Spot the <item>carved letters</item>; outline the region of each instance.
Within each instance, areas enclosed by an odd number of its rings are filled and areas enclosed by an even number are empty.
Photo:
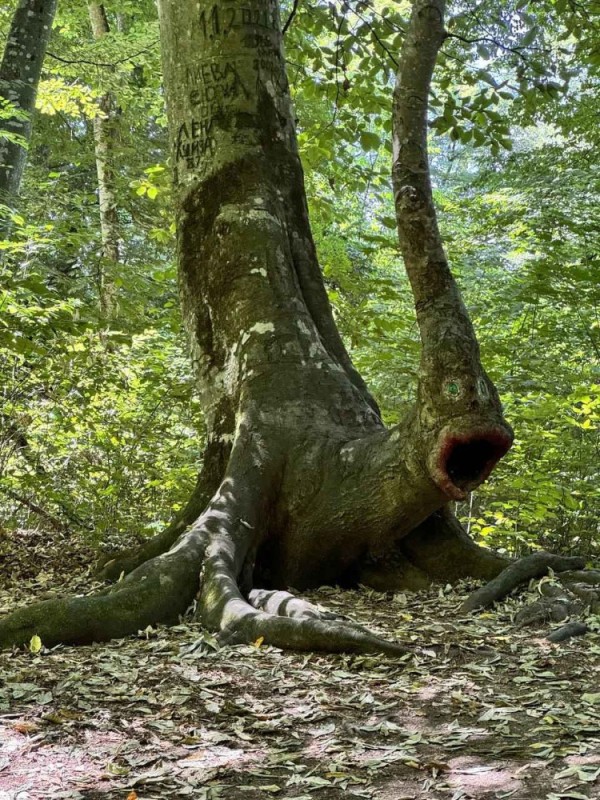
[[[199,167],[203,157],[208,152],[212,153],[213,147],[213,140],[211,134],[212,120],[204,121],[193,119],[190,124],[185,123],[180,126],[177,137],[176,144],[176,157],[177,161],[184,160],[189,170],[194,170]]]
[[[229,130],[226,112],[256,113],[259,84],[274,97],[276,91],[288,89],[281,57],[277,6],[263,1],[255,6],[253,0],[245,0],[245,6],[230,5],[222,0],[220,5],[206,5],[198,10],[196,34],[206,43],[203,48],[198,41],[200,60],[186,69],[183,78],[189,103],[189,119],[180,126],[175,143],[175,158],[177,162],[183,162],[188,171],[201,173],[215,151],[215,135],[218,141],[222,124]],[[234,127],[230,134],[235,142],[238,134]],[[226,45],[222,39],[232,34]]]
[[[241,95],[247,97],[248,93],[234,63],[230,62],[222,63],[212,63],[204,62],[187,69],[187,83],[190,88],[189,100],[194,109],[195,115],[201,118],[212,117],[218,110],[227,106]]]
[[[226,36],[231,30],[247,27],[261,28],[276,31],[278,27],[278,20],[276,11],[268,8],[236,7],[223,9],[214,4],[210,10],[202,9],[199,13],[199,23],[202,36],[206,39],[212,39],[219,36]]]

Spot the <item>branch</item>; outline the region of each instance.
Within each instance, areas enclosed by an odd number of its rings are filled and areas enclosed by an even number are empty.
[[[113,68],[120,64],[128,61],[132,61],[138,56],[146,52],[148,52],[159,43],[159,39],[156,39],[146,47],[130,55],[124,57],[113,62],[97,62],[84,59],[67,59],[49,51],[47,51],[47,55],[65,64],[87,64],[91,66],[114,69]]]
[[[58,532],[63,534],[68,531],[68,526],[52,514],[28,498],[21,495],[6,487],[0,487],[0,490],[16,502],[25,507],[35,514],[46,520],[51,527]]]
[[[392,176],[400,243],[406,268],[414,295],[417,314],[436,299],[438,294],[453,284],[439,232],[432,194],[427,145],[427,120],[429,93],[437,55],[445,37],[444,24],[445,0],[416,0],[402,49],[393,100],[393,148],[394,156]]]
[[[282,29],[282,35],[285,35],[290,26],[294,19],[298,10],[300,0],[294,0],[292,9],[289,16]]]
[[[388,47],[375,30],[373,24],[356,10],[354,12],[359,19],[367,26],[371,34],[377,43],[390,59],[397,69],[399,66],[398,62]]]
[[[527,57],[522,53],[521,48],[511,47],[503,44],[493,37],[485,36],[478,38],[474,38],[470,39],[455,33],[445,32],[445,39],[454,38],[466,44],[474,44],[488,42],[493,44],[500,49],[518,56],[528,64],[529,64]]]

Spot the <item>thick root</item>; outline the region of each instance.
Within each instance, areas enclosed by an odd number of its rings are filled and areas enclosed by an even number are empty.
[[[207,541],[206,532],[201,529],[188,532],[174,550],[143,565],[115,586],[90,596],[58,598],[38,603],[19,609],[0,620],[0,648],[27,644],[35,634],[39,636],[45,646],[51,647],[57,644],[82,644],[104,641],[129,635],[156,623],[174,623],[191,603],[197,591],[199,570]]]
[[[224,644],[238,644],[259,641],[285,649],[335,653],[380,653],[391,656],[401,657],[411,653],[409,649],[397,643],[386,640],[373,634],[367,630],[351,623],[305,618],[301,619],[270,615],[256,611],[252,614],[240,608],[238,618],[229,622],[219,635],[219,643]]]
[[[368,561],[359,574],[358,581],[379,591],[418,591],[426,588],[433,583],[452,583],[465,578],[491,580],[510,564],[510,560],[486,548],[479,546],[471,539],[453,513],[446,507],[434,513],[410,533],[398,541],[391,552],[386,552],[381,558]]]
[[[566,570],[581,570],[585,565],[585,560],[577,557],[563,557],[543,552],[538,552],[520,559],[509,566],[492,580],[469,596],[460,607],[460,613],[466,613],[489,606],[496,601],[501,599],[518,586],[534,578],[542,577],[551,569],[555,572],[560,572]]]
[[[518,612],[515,618],[515,623],[520,627],[539,625],[552,621],[557,622],[563,621],[582,611],[582,605],[574,601],[573,597],[568,593],[555,586],[549,586],[543,590],[544,597],[538,601],[526,606]]]
[[[207,487],[210,482],[207,476],[208,469],[204,469],[200,474],[195,487],[187,503],[170,525],[158,534],[144,542],[138,547],[120,553],[113,557],[105,558],[99,562],[97,574],[100,579],[115,582],[132,572],[146,562],[159,556],[169,550],[188,527],[198,520],[209,503],[211,495],[207,493]]]
[[[185,530],[186,524],[179,519],[156,536],[136,548],[123,552],[116,556],[100,563],[97,574],[98,578],[115,583],[124,576],[129,574],[148,561],[161,555],[170,549],[181,533]]]
[[[404,656],[412,651],[396,642],[390,642],[351,622],[322,611],[315,606],[288,593],[256,590],[250,593],[248,602],[242,595],[236,582],[231,553],[216,547],[205,562],[203,584],[199,605],[199,615],[205,625],[211,629],[220,629],[219,642],[224,645],[229,644],[251,643],[259,641],[282,648],[306,651],[365,653],[381,653],[393,656]]]
[[[585,571],[559,573],[556,578],[560,585],[555,582],[540,581],[538,589],[543,598],[521,609],[515,617],[516,624],[521,627],[546,624],[550,621],[561,622],[571,618],[572,621],[549,634],[547,638],[553,642],[562,642],[572,637],[586,634],[589,629],[586,623],[572,619],[589,613],[594,615],[600,608],[600,592],[592,574],[592,581],[584,581],[587,576]]]
[[[248,601],[252,607],[272,615],[294,618],[308,618],[317,619],[326,618],[330,619],[341,618],[332,613],[321,611],[318,607],[305,600],[296,597],[288,591],[276,590],[253,589],[248,596]]]
[[[48,648],[58,643],[80,644],[126,636],[152,625],[177,621],[198,594],[198,614],[209,630],[218,631],[221,644],[261,641],[284,648],[330,652],[377,652],[404,657],[409,651],[404,646],[387,641],[356,624],[324,611],[286,592],[251,591],[246,601],[237,583],[251,572],[253,555],[261,535],[262,506],[260,500],[266,491],[267,477],[243,459],[244,451],[240,446],[230,463],[237,478],[226,478],[206,510],[190,530],[178,537],[168,552],[157,555],[135,569],[115,585],[88,597],[71,597],[43,602],[16,611],[0,621],[0,647],[26,644],[37,634]],[[154,552],[153,547],[161,549],[174,533],[149,543],[144,553]]]
[[[584,635],[591,629],[584,623],[574,621],[555,630],[547,636],[548,640],[554,643],[558,643],[563,642],[573,637]]]
[[[600,587],[600,570],[588,569],[583,570],[568,570],[560,573],[560,582],[567,585],[576,584],[587,584]]]

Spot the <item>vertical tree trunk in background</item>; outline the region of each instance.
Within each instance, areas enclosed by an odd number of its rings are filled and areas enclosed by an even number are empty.
[[[120,257],[118,208],[115,185],[115,141],[118,125],[118,116],[116,108],[116,99],[111,92],[106,92],[99,101],[99,112],[93,120],[96,165],[97,171],[102,250],[99,274],[99,297],[101,312],[105,320],[115,316],[117,309],[116,287],[114,282]],[[95,3],[89,3],[89,15],[94,39],[100,39],[109,33],[109,26],[104,5]]]
[[[21,144],[5,139],[3,132],[19,136],[23,142],[29,143],[32,130],[32,118],[41,72],[57,6],[57,0],[19,0],[11,25],[0,69],[0,98],[9,103],[24,114],[24,118],[0,119],[0,203],[11,205],[19,192],[23,172],[26,161],[26,150]]]

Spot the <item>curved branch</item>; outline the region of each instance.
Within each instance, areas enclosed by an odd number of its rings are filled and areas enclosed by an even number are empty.
[[[290,13],[285,23],[282,28],[282,35],[285,35],[287,31],[291,25],[297,13],[299,5],[299,0],[294,0],[292,8]]]
[[[424,348],[439,344],[441,324],[474,364],[478,364],[479,352],[473,328],[448,265],[439,230],[432,192],[427,143],[427,118],[430,88],[437,55],[445,36],[444,23],[445,0],[416,0],[402,49],[393,100],[393,161],[392,176],[400,245],[414,297],[416,312]]]
[[[401,52],[400,62],[393,98],[393,168],[392,172],[399,236],[406,269],[411,283],[418,315],[453,283],[442,244],[433,203],[427,144],[427,118],[430,87],[438,51],[444,39],[444,0],[416,0]]]
[[[513,432],[504,419],[498,393],[481,365],[479,347],[471,321],[449,267],[443,246],[434,206],[427,148],[427,117],[429,92],[437,55],[444,38],[444,0],[415,0],[408,29],[403,44],[393,101],[393,165],[392,174],[399,238],[405,266],[412,290],[422,343],[418,393],[418,413],[420,429],[431,440],[427,443],[429,468],[434,481],[452,499],[464,499],[469,491],[482,483],[512,444]]]

